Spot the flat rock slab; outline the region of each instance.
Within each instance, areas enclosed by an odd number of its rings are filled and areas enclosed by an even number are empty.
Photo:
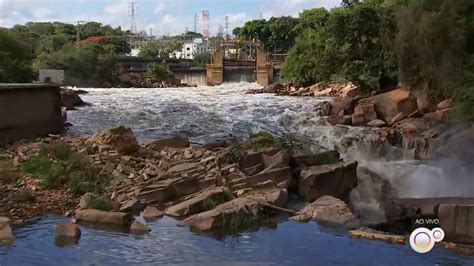
[[[176,173],[185,172],[192,170],[199,167],[200,164],[198,163],[182,163],[184,164],[179,164],[174,166],[169,169],[168,168],[168,172],[172,173]]]
[[[184,224],[201,231],[209,231],[217,229],[222,229],[237,230],[245,226],[247,226],[258,221],[258,217],[260,209],[259,203],[253,199],[243,198],[237,198],[217,206],[214,209],[191,216],[183,221]]]
[[[391,243],[401,244],[405,244],[406,240],[405,236],[400,235],[396,235],[386,234],[382,232],[369,232],[361,230],[353,230],[349,232],[351,236],[358,238],[361,238],[373,240],[378,240]]]
[[[200,212],[207,211],[209,207],[212,208],[224,202],[224,188],[218,187],[199,193],[190,199],[168,208],[165,213],[170,216],[178,217],[183,216],[192,215]],[[213,206],[207,206],[211,204]]]
[[[101,223],[115,224],[124,225],[130,224],[134,218],[131,214],[122,212],[109,212],[91,209],[86,209],[84,210],[80,210],[76,211],[76,216],[77,220],[81,221]]]
[[[325,223],[332,225],[342,226],[348,228],[352,228],[354,229],[360,227],[360,222],[357,217],[357,216],[352,213],[347,204],[343,201],[334,197],[326,195],[321,197],[301,210],[294,216],[289,219],[303,222],[307,222],[312,219]]]
[[[280,207],[286,207],[286,206],[288,202],[288,193],[287,189],[283,189],[276,188],[272,189],[268,189],[252,191],[245,195],[246,198],[254,199],[255,200],[264,203],[266,203]]]

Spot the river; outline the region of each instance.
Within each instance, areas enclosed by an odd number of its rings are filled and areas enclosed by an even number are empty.
[[[224,237],[213,237],[192,232],[186,227],[179,226],[179,222],[166,217],[148,224],[152,231],[148,236],[133,236],[126,233],[97,230],[81,225],[82,235],[78,245],[60,248],[54,244],[54,224],[68,221],[65,217],[48,216],[38,221],[14,230],[17,240],[12,247],[0,247],[0,265],[113,265],[136,264],[155,265],[162,264],[179,265],[325,265],[332,264],[353,265],[414,265],[459,264],[474,265],[474,257],[465,256],[452,253],[438,246],[428,254],[417,254],[407,245],[400,245],[350,238],[346,232],[321,226],[316,223],[300,224],[281,217],[276,229],[262,228]],[[196,144],[220,138],[246,137],[249,133],[264,130],[280,135],[295,134],[307,140],[310,149],[316,150],[340,148],[357,139],[371,139],[372,131],[363,128],[333,127],[327,125],[317,113],[317,107],[326,100],[309,97],[283,97],[266,94],[249,95],[244,92],[258,85],[245,83],[233,83],[215,87],[182,88],[176,89],[86,89],[90,93],[80,96],[92,105],[68,113],[69,120],[73,125],[70,134],[92,134],[98,130],[122,124],[131,126],[138,139],[143,142],[166,136],[177,134],[187,135]]]

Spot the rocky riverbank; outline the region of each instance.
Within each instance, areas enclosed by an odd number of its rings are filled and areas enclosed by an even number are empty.
[[[452,105],[452,99],[443,99],[437,101],[434,97],[430,97],[425,93],[417,91],[412,92],[402,87],[396,87],[378,92],[367,93],[352,83],[342,84],[338,83],[328,84],[316,84],[309,87],[298,88],[290,84],[275,83],[262,89],[251,90],[247,92],[251,94],[258,93],[274,93],[278,95],[316,97],[328,97],[328,101],[319,108],[318,112],[327,119],[328,123],[334,126],[338,125],[361,126],[372,128],[382,141],[388,141],[391,145],[403,146],[405,150],[411,152],[411,158],[422,159],[429,157],[430,152],[437,148],[438,137],[444,133],[448,127],[452,127],[447,118]],[[471,125],[461,125],[463,129]]]
[[[277,138],[265,133],[254,134],[247,141],[233,143],[219,142],[197,147],[189,147],[189,141],[184,137],[167,138],[140,145],[129,128],[119,127],[101,131],[90,137],[67,137],[51,136],[33,142],[19,143],[1,152],[1,160],[3,167],[0,190],[3,199],[0,209],[0,216],[8,216],[14,225],[49,212],[55,212],[74,216],[73,222],[87,222],[113,224],[128,228],[131,232],[145,233],[149,230],[144,223],[134,219],[132,214],[141,214],[145,220],[156,219],[164,215],[182,220],[183,224],[200,231],[225,233],[243,230],[249,227],[265,224],[266,220],[279,213],[289,214],[290,219],[302,222],[313,220],[333,226],[354,230],[353,236],[400,242],[403,238],[361,228],[367,226],[383,228],[389,233],[396,224],[372,225],[363,223],[359,218],[360,214],[353,209],[349,195],[358,185],[357,162],[341,161],[338,151],[329,151],[317,154],[301,154],[282,144]],[[454,201],[442,201],[430,208],[434,215],[445,215],[439,219],[462,221],[462,214],[452,213],[448,208],[466,208],[466,214],[471,212],[470,205],[458,201],[456,205],[449,205]],[[460,235],[456,224],[444,223],[449,240],[473,244],[472,224],[463,225],[466,232]],[[57,236],[77,239],[80,234],[77,227],[57,225]],[[421,205],[414,204],[409,209],[406,203],[398,214],[409,220],[427,214],[416,211]],[[288,203],[288,195],[292,193],[309,203],[303,208],[297,208]],[[390,193],[390,186],[386,185],[383,190],[387,200],[387,208],[395,206],[396,196]],[[11,235],[6,221],[2,226],[6,242]],[[445,210],[442,214],[436,213],[438,209]],[[403,235],[409,232],[400,230]]]

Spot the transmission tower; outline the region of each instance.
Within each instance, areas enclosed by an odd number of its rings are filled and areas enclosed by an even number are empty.
[[[204,38],[204,39],[208,40],[210,36],[209,29],[209,22],[210,14],[208,10],[205,10],[201,12],[202,21],[203,25],[202,34]]]
[[[229,36],[229,16],[225,16],[225,37],[223,38],[227,39]]]
[[[218,37],[223,38],[224,38],[224,29],[222,25],[219,25],[218,32]]]
[[[129,8],[130,26],[130,32],[133,33],[137,33],[137,29],[135,19],[136,7],[134,2],[130,2],[129,4]]]
[[[198,20],[199,18],[197,13],[195,13],[194,16],[194,32],[196,32],[197,34],[198,30]]]

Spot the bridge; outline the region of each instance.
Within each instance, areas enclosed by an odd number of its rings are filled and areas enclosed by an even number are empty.
[[[212,63],[207,65],[207,74],[206,78],[207,84],[212,86],[221,84],[226,81],[240,81],[235,79],[245,76],[251,81],[255,81],[261,85],[265,86],[274,82],[274,70],[279,70],[280,66],[284,60],[287,54],[267,54],[258,43],[250,41],[233,41],[231,42],[222,42],[216,49],[212,58]]]

